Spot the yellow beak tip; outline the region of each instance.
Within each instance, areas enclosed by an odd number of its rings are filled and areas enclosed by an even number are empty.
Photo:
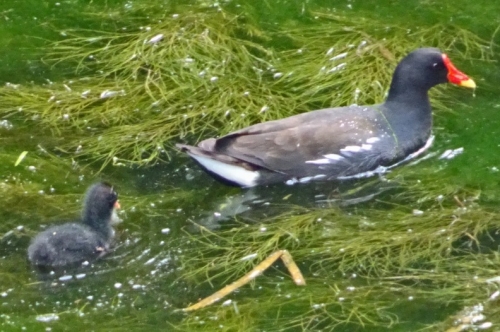
[[[472,79],[468,79],[464,81],[460,81],[459,86],[475,89],[476,88],[476,84]]]

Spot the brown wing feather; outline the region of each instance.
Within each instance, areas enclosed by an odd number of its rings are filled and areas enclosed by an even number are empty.
[[[306,164],[306,161],[320,159],[326,154],[339,154],[341,149],[349,145],[360,145],[370,137],[376,136],[381,130],[374,119],[366,114],[358,117],[354,116],[349,123],[342,123],[335,109],[328,109],[315,114],[313,118],[307,113],[285,119],[258,124],[230,134],[210,143],[212,151],[228,155],[266,169],[286,173],[292,173],[298,176],[305,176],[317,173],[318,165]],[[342,168],[345,169],[350,159],[354,162],[357,157],[353,156],[345,160]],[[380,149],[374,149],[370,156],[371,163],[376,161],[372,154],[377,154]],[[365,111],[365,109],[353,108],[353,112]],[[205,145],[208,140],[200,143],[200,147]],[[378,112],[372,112],[373,116],[377,116]],[[337,166],[333,164],[329,166],[334,168]],[[363,158],[368,159],[366,153]]]

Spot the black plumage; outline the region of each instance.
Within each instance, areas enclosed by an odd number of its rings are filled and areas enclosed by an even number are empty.
[[[475,83],[464,74],[456,69],[445,54],[434,48],[422,48],[409,53],[396,67],[386,101],[382,104],[367,106],[349,106],[319,110],[254,125],[229,134],[217,139],[212,138],[201,141],[197,147],[179,144],[179,148],[187,153],[214,177],[227,183],[245,187],[268,184],[285,181],[289,183],[318,180],[344,179],[373,174],[415,155],[431,144],[432,112],[428,96],[429,89],[438,84],[449,82],[474,89]]]
[[[82,218],[79,222],[72,222],[50,227],[37,235],[32,241],[28,249],[28,258],[33,265],[40,267],[62,267],[79,264],[85,261],[91,261],[105,254],[109,251],[111,241],[114,235],[114,231],[111,225],[112,224],[113,212],[115,208],[119,208],[118,197],[112,186],[103,182],[92,185],[87,191],[83,205]]]

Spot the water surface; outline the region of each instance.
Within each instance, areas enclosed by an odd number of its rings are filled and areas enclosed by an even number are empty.
[[[465,307],[485,302],[497,287],[480,281],[498,275],[497,241],[499,189],[500,116],[498,55],[494,52],[489,62],[474,58],[453,58],[454,63],[476,80],[479,89],[473,93],[454,87],[443,90],[451,95],[448,106],[453,112],[439,111],[435,117],[435,142],[429,158],[415,165],[406,165],[384,178],[343,184],[327,183],[294,186],[278,185],[250,190],[227,187],[211,179],[182,154],[169,150],[171,160],[144,167],[101,166],[48,147],[61,145],[65,138],[24,118],[22,113],[3,118],[10,124],[0,129],[0,190],[2,197],[0,237],[0,325],[2,331],[109,331],[165,329],[192,331],[385,331],[389,325],[395,331],[412,331],[445,321]],[[79,14],[84,11],[112,11],[118,8],[141,5],[141,1],[107,1],[104,5],[86,1],[11,1],[0,3],[0,82],[25,85],[39,85],[76,77],[70,65],[51,66],[44,59],[51,41],[63,40],[67,29],[109,30],[109,25]],[[347,15],[351,20],[374,19],[410,29],[449,21],[490,41],[499,22],[499,5],[490,1],[449,1],[381,2],[375,4],[359,1],[257,1],[231,1],[223,5],[259,19],[262,29],[272,31],[286,24],[308,30],[314,23],[302,18],[306,10]],[[42,278],[27,264],[26,251],[30,238],[46,225],[77,217],[85,188],[100,178],[115,183],[123,207],[115,252],[87,268],[62,275]],[[229,297],[236,304],[224,307],[219,304],[189,315],[178,311],[247,272],[258,260],[236,268],[238,258],[230,257],[231,247],[243,257],[247,240],[249,253],[263,247],[262,253],[270,254],[274,249],[288,249],[297,260],[309,285],[300,289],[292,283],[282,265],[278,263],[262,277]],[[424,247],[422,257],[409,263],[404,252]],[[451,159],[439,159],[443,151],[464,148],[462,153]],[[495,309],[486,307],[486,320],[499,324]],[[415,231],[415,241],[398,247],[395,243]],[[441,234],[424,232],[428,224],[446,230]],[[354,241],[363,236],[367,248],[374,249],[371,255]],[[162,1],[165,9],[175,13],[176,2]],[[29,153],[19,166],[13,166],[22,150]],[[214,271],[207,267],[205,275],[197,269],[213,260]],[[287,49],[289,41],[280,39],[273,47]],[[192,1],[193,8],[221,5]],[[280,240],[272,243],[273,234],[282,233]],[[396,255],[401,255],[401,265],[394,265]],[[431,41],[422,40],[422,46],[434,46]],[[359,251],[359,265],[351,258]],[[193,144],[198,137],[187,137]],[[227,266],[220,262],[227,255]],[[445,280],[455,275],[458,281]],[[344,256],[344,249],[354,255]]]

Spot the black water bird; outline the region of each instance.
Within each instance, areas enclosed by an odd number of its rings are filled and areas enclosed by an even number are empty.
[[[32,241],[28,249],[28,259],[35,266],[42,268],[57,268],[75,265],[97,259],[109,252],[111,241],[115,235],[112,225],[116,218],[115,209],[119,209],[118,196],[111,185],[100,181],[89,188],[85,196],[81,220],[77,222],[72,222],[50,227],[37,235]]]
[[[338,107],[313,111],[278,120],[256,124],[216,139],[210,138],[202,141],[196,147],[182,144],[176,145],[191,157],[206,171],[215,178],[228,184],[246,187],[282,182],[290,184],[318,180],[339,180],[363,177],[383,172],[425,151],[432,143],[432,113],[428,92],[433,86],[447,82],[470,88],[475,88],[475,82],[456,68],[445,54],[434,48],[421,48],[410,53],[400,61],[394,72],[387,98],[384,103],[375,105]]]

